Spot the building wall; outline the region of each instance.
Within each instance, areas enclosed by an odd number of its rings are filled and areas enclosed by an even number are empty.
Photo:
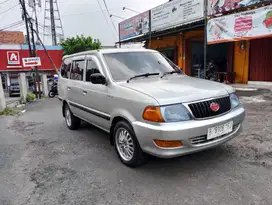
[[[32,69],[30,67],[26,68],[23,67],[22,62],[22,58],[26,58],[30,56],[29,55],[28,46],[24,45],[1,45],[0,48],[0,60],[1,58],[0,65],[0,71],[28,71]],[[62,48],[58,46],[48,46],[47,49],[49,55],[52,59],[57,68],[60,68],[62,62],[62,58],[63,52]],[[41,61],[42,65],[38,67],[40,71],[41,70],[54,70],[54,67],[51,62],[46,53],[42,48],[42,47],[38,46],[37,49],[37,56],[41,58]],[[11,51],[19,52],[19,58],[20,64],[16,65],[15,66],[8,63],[8,59],[7,52],[8,52]]]
[[[21,44],[25,42],[24,33],[19,31],[0,31],[0,44]]]
[[[247,41],[240,41],[234,43],[234,64],[233,68],[235,73],[236,73],[235,82],[238,83],[248,83],[249,65],[249,49],[250,51],[249,42]],[[244,49],[240,48],[242,47],[242,43],[244,43]]]

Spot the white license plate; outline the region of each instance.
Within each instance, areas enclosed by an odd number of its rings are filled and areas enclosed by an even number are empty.
[[[211,128],[208,129],[207,140],[213,139],[218,137],[229,133],[233,131],[233,121],[232,121],[230,122],[229,122],[225,124]]]

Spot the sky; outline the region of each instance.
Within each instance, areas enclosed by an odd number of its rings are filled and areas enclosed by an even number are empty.
[[[114,43],[118,41],[118,23],[123,20],[116,17],[112,17],[112,23],[104,5],[103,0],[58,0],[59,9],[65,36],[66,38],[81,34],[99,39],[104,46],[109,46],[114,45]],[[123,6],[134,10],[138,12],[143,12],[164,3],[169,0],[105,0],[109,10],[109,13],[118,16],[125,18],[129,18],[137,14],[128,10],[123,10]],[[0,0],[0,30],[11,24],[22,20],[21,15],[21,10],[19,5],[19,0]],[[37,9],[39,24],[43,27],[44,23],[44,8],[45,0],[42,0],[42,8]],[[5,30],[14,30],[26,31],[23,23]],[[50,39],[46,36],[44,40],[46,44],[50,44]],[[98,3],[99,1],[102,7],[102,12]],[[28,6],[27,8],[30,14],[32,13]],[[43,38],[43,33],[39,35]]]

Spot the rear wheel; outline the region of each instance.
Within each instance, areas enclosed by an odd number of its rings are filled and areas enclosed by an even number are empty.
[[[69,107],[68,104],[66,104],[64,110],[65,121],[68,128],[72,130],[75,130],[79,128],[81,123],[81,120],[75,116],[74,116]]]
[[[121,161],[126,165],[130,167],[136,167],[142,165],[145,161],[145,155],[139,145],[138,141],[130,124],[125,121],[120,121],[115,125],[114,132],[114,137],[115,147],[118,155]]]

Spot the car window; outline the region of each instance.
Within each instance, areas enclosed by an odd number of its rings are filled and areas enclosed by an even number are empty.
[[[96,73],[100,73],[99,69],[96,63],[92,60],[87,60],[86,76],[86,82],[90,82],[90,77],[91,75]]]
[[[83,76],[84,72],[85,62],[84,60],[80,60],[78,61],[74,61],[74,62],[73,66],[71,70],[70,79],[74,80],[83,81]]]
[[[61,76],[64,78],[69,78],[70,76],[70,70],[72,66],[72,60],[71,58],[68,58],[64,59],[64,60],[62,64],[61,71]]]
[[[157,52],[126,52],[122,53],[114,53],[104,54],[104,58],[111,73],[114,80],[119,81],[127,80],[135,75],[139,75],[147,73],[158,73],[162,74],[166,72],[170,72],[175,71],[179,69],[171,65],[166,58]]]
[[[11,86],[19,86],[19,83],[11,83]]]

